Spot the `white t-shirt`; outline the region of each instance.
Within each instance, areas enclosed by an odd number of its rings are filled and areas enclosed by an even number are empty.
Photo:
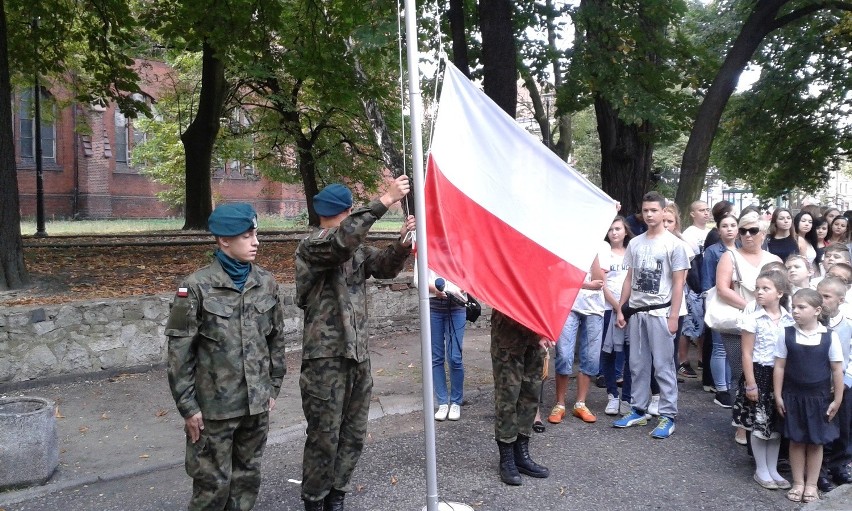
[[[796,333],[796,343],[807,346],[816,346],[821,342],[822,334],[826,332],[827,328],[823,325],[819,324],[817,330],[811,334],[807,334],[801,331],[798,325],[794,326]],[[831,332],[831,343],[829,349],[829,358],[830,362],[843,362],[843,353],[839,338],[835,332]],[[787,351],[785,339],[783,336],[779,338],[775,351],[775,357],[785,359],[787,358]]]
[[[602,289],[598,290],[580,289],[571,311],[583,314],[590,315],[590,314],[602,316],[605,310],[605,301]],[[609,268],[611,249],[607,242],[601,241],[598,250],[598,261],[601,268],[605,271]],[[587,273],[586,277],[584,282],[591,282],[591,273]]]
[[[697,255],[703,253],[705,240],[711,229],[706,227],[701,229],[694,225],[692,225],[682,232],[682,237],[689,245],[693,251],[693,255]]]
[[[606,285],[608,289],[612,294],[616,300],[620,299],[623,283],[628,271],[628,267],[624,262],[624,254],[617,254],[610,250],[609,259],[609,270],[606,274]],[[605,310],[612,310],[611,305],[605,301]]]
[[[665,230],[654,238],[648,238],[646,232],[630,241],[623,261],[631,270],[632,282],[629,303],[632,308],[638,308],[666,303],[672,299],[672,276],[674,271],[688,270],[690,266],[688,253],[685,243],[669,231]],[[649,314],[655,316],[669,316],[668,308],[650,310]]]

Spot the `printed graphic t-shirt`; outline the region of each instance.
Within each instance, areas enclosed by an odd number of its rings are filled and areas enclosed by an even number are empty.
[[[672,297],[672,275],[674,271],[688,270],[690,266],[686,245],[672,233],[665,231],[653,239],[649,239],[646,232],[630,241],[623,262],[632,270],[631,291],[629,301],[631,307],[636,308],[660,304],[670,301]],[[657,316],[668,316],[668,308],[651,310],[649,314]]]

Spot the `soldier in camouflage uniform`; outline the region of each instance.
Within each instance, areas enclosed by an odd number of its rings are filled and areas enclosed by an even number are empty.
[[[260,484],[260,463],[268,432],[269,413],[274,407],[285,372],[285,341],[282,334],[283,316],[278,296],[278,286],[271,273],[253,264],[258,244],[256,233],[256,214],[249,204],[229,204],[218,207],[211,215],[208,224],[218,246],[213,262],[189,276],[181,283],[173,302],[165,330],[168,340],[168,380],[178,410],[185,419],[186,441],[186,471],[193,480],[193,493],[189,510],[250,510],[254,505]]]
[[[408,177],[402,176],[392,183],[387,193],[366,206],[352,210],[352,193],[342,184],[329,185],[314,197],[314,208],[320,217],[320,225],[301,242],[296,253],[296,302],[304,311],[304,329],[300,385],[304,414],[308,423],[303,462],[302,497],[307,511],[343,510],[345,492],[349,491],[350,478],[362,451],[366,430],[372,384],[368,346],[366,290],[365,282],[370,277],[393,278],[401,271],[411,251],[408,233],[414,230],[414,216],[409,216],[401,230],[401,239],[382,250],[361,244],[373,224],[386,213],[388,207],[403,198],[409,191]]]
[[[495,391],[495,435],[500,455],[500,475],[503,482],[510,485],[522,485],[519,472],[533,477],[546,478],[549,474],[549,470],[533,461],[529,454],[529,441],[538,406],[546,345],[553,344],[496,309],[492,311],[491,344],[491,353]]]

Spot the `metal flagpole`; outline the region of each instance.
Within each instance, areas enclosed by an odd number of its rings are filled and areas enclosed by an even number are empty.
[[[408,72],[411,145],[413,169],[416,227],[416,253],[419,286],[418,290],[420,319],[422,382],[426,464],[425,470],[427,488],[426,503],[426,511],[438,511],[437,480],[433,391],[431,352],[431,337],[428,280],[427,245],[426,241],[427,233],[425,212],[423,154],[421,122],[422,118],[422,101],[419,78],[419,65],[416,20],[417,13],[415,0],[405,0],[404,5],[405,18]]]

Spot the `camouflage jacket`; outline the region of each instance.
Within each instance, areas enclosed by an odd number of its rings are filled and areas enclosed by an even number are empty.
[[[302,359],[344,357],[361,362],[368,361],[366,280],[370,277],[393,278],[402,270],[411,249],[396,241],[384,249],[361,245],[370,228],[388,209],[377,199],[365,207],[358,208],[337,227],[313,230],[299,245],[296,252],[296,302],[304,311],[304,325]]]
[[[285,354],[285,340],[282,333],[283,315],[279,300],[277,283],[269,272],[254,264],[241,293],[218,261],[214,260],[212,264],[190,275],[179,287],[187,289],[187,297],[175,296],[164,333],[168,338],[168,377],[172,395],[182,416],[187,417],[201,411],[204,417],[219,420],[261,413],[268,410],[269,399],[277,397],[286,371]]]
[[[498,310],[493,309],[491,319],[491,331],[492,341],[503,347],[510,347],[521,344],[526,345],[537,345],[541,336]]]

